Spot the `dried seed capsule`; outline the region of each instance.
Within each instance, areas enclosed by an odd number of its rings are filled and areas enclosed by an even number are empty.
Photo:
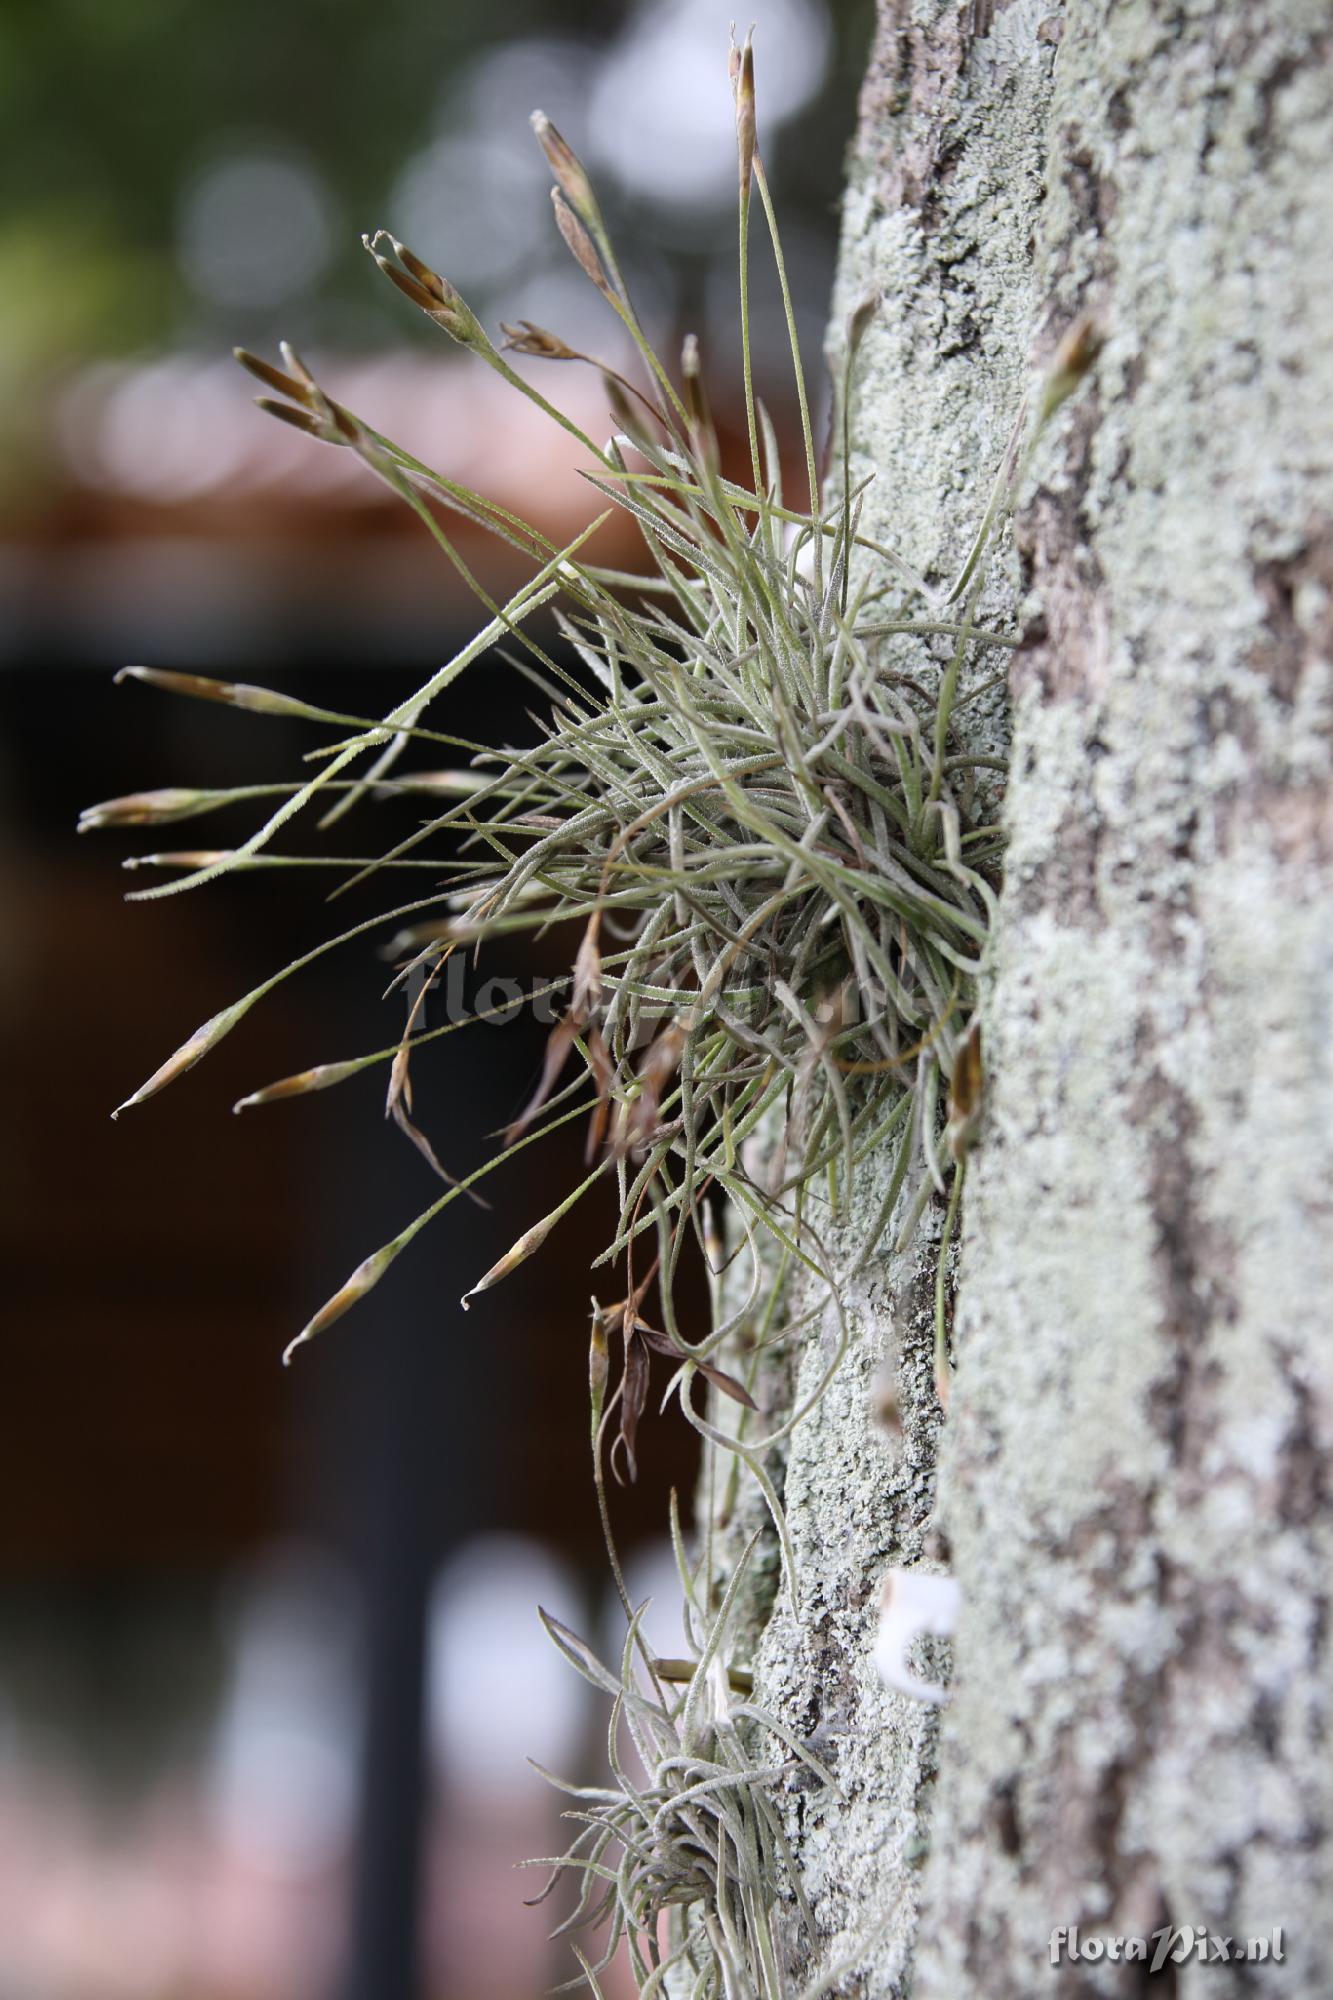
[[[614,297],[592,239],[584,225],[558,187],[551,191],[556,221],[561,235],[581,269],[609,300]]]
[[[506,337],[503,344],[506,351],[550,359],[573,360],[583,358],[556,335],[524,319],[515,325],[501,321],[501,331]]]

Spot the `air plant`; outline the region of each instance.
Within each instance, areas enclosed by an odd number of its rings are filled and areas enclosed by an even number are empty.
[[[813,1922],[773,1799],[773,1788],[796,1779],[836,1791],[836,1777],[807,1745],[753,1701],[750,1670],[729,1660],[732,1620],[741,1585],[760,1536],[750,1538],[716,1613],[706,1615],[676,1532],[690,1657],[655,1658],[642,1637],[645,1604],[631,1614],[617,1675],[559,1621],[542,1611],[544,1627],[560,1652],[596,1690],[613,1698],[607,1745],[611,1785],[577,1786],[536,1765],[546,1779],[576,1802],[564,1816],[578,1828],[564,1854],[545,1858],[551,1874],[535,1902],[542,1903],[570,1874],[581,1881],[577,1902],[555,1935],[606,1929],[601,1955],[595,1964],[576,1946],[584,1981],[592,1987],[623,1943],[641,1995],[678,1990],[739,2000],[782,2000],[786,1993],[775,1919],[785,1899],[813,1936]]]
[[[237,353],[265,389],[261,409],[336,449],[352,452],[415,513],[477,598],[488,620],[467,646],[378,719],[321,708],[284,694],[152,669],[126,671],[179,694],[299,719],[335,733],[290,786],[146,792],[89,809],[84,826],[162,824],[272,792],[279,802],[240,846],[138,856],[175,879],[136,893],[157,898],[201,886],[227,872],[295,864],[345,870],[344,884],[427,866],[427,890],[348,928],[207,1021],[126,1101],[137,1105],[203,1057],[269,991],[325,950],[406,923],[421,984],[404,1032],[383,1048],[325,1063],[251,1093],[244,1107],[335,1085],[375,1065],[387,1066],[389,1109],[447,1183],[433,1202],[363,1261],[290,1343],[286,1360],[376,1284],[424,1227],[528,1146],[575,1119],[586,1123],[586,1174],[470,1289],[465,1306],[535,1253],[562,1218],[595,1186],[614,1186],[619,1220],[599,1263],[624,1266],[620,1303],[594,1307],[593,1438],[603,1518],[602,1442],[617,1415],[614,1458],[631,1472],[651,1353],[676,1364],[673,1385],[685,1417],[752,1471],[777,1523],[788,1586],[796,1593],[783,1513],[763,1456],[789,1435],[814,1398],[760,1438],[722,1430],[694,1405],[694,1377],[750,1405],[750,1391],[718,1357],[740,1329],[769,1324],[785,1276],[802,1267],[818,1281],[801,1327],[831,1300],[843,1330],[815,1396],[833,1371],[847,1332],[828,1250],[829,1225],[845,1221],[861,1162],[892,1149],[893,1167],[878,1211],[852,1252],[864,1264],[894,1219],[899,1243],[916,1228],[933,1195],[947,1198],[946,1245],[977,1113],[982,1069],[975,1014],[1004,838],[996,821],[1003,762],[971,751],[956,724],[963,704],[1003,677],[997,671],[960,691],[972,659],[1017,642],[977,621],[991,547],[1041,426],[1086,371],[1096,344],[1085,321],[1065,337],[1032,418],[1021,412],[978,531],[953,581],[935,588],[894,551],[861,531],[863,488],[852,483],[849,396],[859,344],[878,306],[866,301],[848,325],[839,400],[841,476],[821,486],[791,293],[756,130],[749,40],[730,60],[738,135],[738,241],[747,462],[724,465],[697,341],[688,338],[673,375],[644,333],[584,168],[546,118],[532,120],[555,180],[555,222],[577,263],[620,321],[636,353],[639,378],[604,368],[613,434],[599,444],[512,367],[507,352],[586,365],[589,358],[546,329],[524,321],[498,347],[454,288],[407,246],[383,231],[364,239],[384,276],[460,346],[572,433],[606,511],[558,548],[521,518],[414,458],[338,402],[288,346],[280,364]],[[660,1907],[704,1905],[674,1955],[699,1969],[698,1992],[769,1995],[778,1989],[763,1884],[781,1873],[795,1886],[766,1789],[788,1768],[759,1764],[744,1746],[776,1723],[743,1704],[728,1708],[719,1659],[738,1575],[719,1610],[694,1601],[698,1658],[683,1697],[648,1663],[648,1692],[599,1668],[558,1627],[555,1639],[617,1703],[612,1736],[619,1790],[590,1795],[586,1828],[570,1856],[633,1945],[647,1991],[660,1989],[665,1968],[650,1963]],[[577,925],[579,938],[539,1081],[493,1157],[458,1180],[411,1121],[410,1052],[458,1029],[420,1027],[420,998],[454,951]],[[802,431],[803,491],[786,492],[774,428],[752,384],[748,255],[756,192],[779,273]],[[500,648],[550,703],[535,745],[498,749],[453,735],[436,721],[439,698],[477,659]],[[416,793],[433,802],[429,818],[370,858],[281,856],[270,843],[297,814],[323,806],[322,827],[385,792]],[[692,1237],[718,1270],[713,1207],[724,1207],[730,1255],[748,1258],[749,1280],[732,1283],[733,1310],[693,1339],[678,1322],[675,1275]],[[451,516],[488,531],[533,564],[533,575],[505,604],[486,593],[449,533]],[[613,572],[591,559],[586,545],[612,509],[630,516],[643,537],[646,574]],[[649,1773],[646,1790],[616,1765],[616,1728],[630,1730]],[[398,771],[409,749],[467,759],[465,769]],[[745,1144],[754,1134],[779,1135],[762,1172]],[[609,1341],[623,1342],[624,1370],[608,1399]],[[942,1385],[944,1362],[944,1247],[937,1311]],[[644,1651],[633,1615],[625,1658]]]

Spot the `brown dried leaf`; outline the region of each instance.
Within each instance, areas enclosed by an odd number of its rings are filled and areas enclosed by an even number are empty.
[[[585,1162],[589,1163],[604,1143],[611,1105],[611,1086],[615,1072],[601,1030],[594,1027],[587,1039],[588,1055],[597,1095],[595,1107],[590,1121],[585,1147]]]
[[[746,1408],[757,1411],[758,1407],[750,1394],[736,1378],[709,1362],[699,1361],[695,1365],[700,1373],[718,1390]]]
[[[524,1109],[505,1131],[504,1144],[509,1147],[522,1135],[545,1103],[563,1069],[578,1032],[577,1024],[571,1012],[556,1024],[547,1040],[542,1073],[536,1090]]]
[[[599,1009],[603,993],[602,964],[599,948],[600,912],[594,912],[586,928],[576,956],[573,971],[571,1012],[581,1024],[586,1024]]]
[[[678,1066],[684,1043],[684,1030],[678,1022],[671,1022],[650,1046],[639,1071],[639,1093],[631,1106],[622,1137],[622,1146],[626,1151],[650,1144],[658,1128],[662,1094]]]
[[[636,1442],[638,1425],[646,1404],[649,1388],[650,1365],[647,1347],[636,1327],[627,1334],[624,1371],[621,1386],[621,1419],[617,1442],[624,1450],[628,1477],[632,1483],[637,1475]]]
[[[955,1058],[949,1093],[949,1113],[946,1136],[950,1156],[960,1164],[964,1160],[980,1124],[984,1084],[980,1021],[974,1018],[961,1039]]]
[[[711,1362],[696,1359],[693,1366],[720,1391],[745,1407],[754,1410],[758,1407],[745,1387],[733,1376]],[[665,1333],[649,1326],[641,1320],[635,1320],[635,1331],[652,1350],[678,1362],[693,1358],[683,1354]]]

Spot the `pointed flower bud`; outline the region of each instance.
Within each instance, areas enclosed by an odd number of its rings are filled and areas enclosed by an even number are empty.
[[[708,470],[717,471],[719,463],[718,442],[704,386],[697,337],[690,333],[685,339],[682,349],[682,376],[685,402],[689,420],[691,440],[696,454]]]
[[[595,1425],[600,1417],[609,1377],[609,1346],[607,1330],[607,1316],[595,1298],[593,1304],[589,1360],[589,1387]]]
[[[329,1088],[359,1073],[366,1065],[366,1058],[356,1058],[341,1061],[325,1063],[285,1077],[238,1100],[233,1107],[233,1113],[239,1115],[244,1109],[256,1107],[295,1096]]]
[[[231,795],[226,792],[169,787],[126,795],[85,808],[79,817],[78,828],[79,833],[110,827],[163,823],[186,818],[227,802]]]
[[[165,1087],[200,1061],[247,1013],[256,996],[252,994],[222,1010],[205,1023],[128,1098],[111,1113],[114,1120],[121,1112],[142,1102]]]
[[[460,1300],[463,1310],[468,1310],[471,1300],[501,1281],[538,1251],[569,1204],[563,1204],[560,1208],[552,1212],[524,1232],[511,1247]]]
[[[278,344],[286,368],[291,375],[297,378],[303,389],[309,396],[318,397],[319,391],[313,374],[293,346],[285,340]]]
[[[177,850],[173,851],[128,856],[121,861],[122,868],[131,871],[147,867],[176,868],[189,871],[211,866],[219,861],[230,859],[234,850]]]
[[[114,684],[118,685],[129,678],[164,690],[187,695],[197,698],[230,704],[234,703],[233,684],[205,676],[130,664],[120,669],[114,676]]]
[[[362,243],[382,272],[418,307],[463,346],[485,344],[485,337],[479,321],[453,286],[389,232],[378,229],[373,235],[363,234]],[[387,241],[394,257],[387,257],[379,246]]]
[[[650,1144],[657,1134],[662,1096],[679,1063],[685,1040],[685,1030],[680,1022],[672,1021],[663,1029],[646,1051],[638,1076],[638,1093],[631,1104],[622,1143],[622,1150],[632,1150]]]
[[[254,399],[260,410],[320,441],[339,445],[346,441],[334,428],[329,419],[311,410],[278,401],[272,398],[262,397]]]
[[[440,303],[447,303],[457,296],[444,278],[416,255],[409,247],[391,234],[387,239],[391,244],[395,255],[411,276]]]
[[[580,161],[545,114],[539,110],[532,113],[530,122],[560,190],[583,222],[595,232],[600,226],[600,211],[588,176]]]
[[[354,418],[324,395],[307,366],[285,341],[280,346],[286,370],[278,368],[240,347],[233,350],[236,359],[250,374],[277,393],[277,397],[255,398],[262,411],[326,443],[357,442],[361,431]]]
[[[327,712],[298,699],[252,684],[230,682],[199,675],[138,665],[126,665],[114,675],[115,685],[130,679],[170,692],[229,705],[248,711],[286,717],[323,721],[329,719]]]
[[[383,274],[414,304],[429,315],[433,315],[442,301],[412,275],[383,255],[374,252],[374,260]]]
[[[241,347],[234,347],[233,353],[236,360],[254,377],[278,394],[298,403],[307,402],[310,392],[310,383],[284,371]]]
[[[750,188],[756,144],[756,116],[752,35],[748,32],[743,48],[738,52],[732,42],[732,71],[735,94],[739,179],[742,196],[747,196]]]
[[[551,190],[556,221],[561,235],[583,272],[608,299],[614,299],[614,295],[591,237],[584,225],[559,188]]]
[[[340,1288],[287,1346],[282,1355],[283,1366],[288,1366],[296,1350],[328,1327],[376,1286],[403,1246],[402,1239],[396,1239],[362,1261]]]

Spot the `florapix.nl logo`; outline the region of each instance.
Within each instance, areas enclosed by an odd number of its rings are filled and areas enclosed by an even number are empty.
[[[1146,1937],[1101,1935],[1082,1936],[1077,1926],[1053,1928],[1049,1942],[1050,1963],[1111,1961],[1141,1961],[1150,1974],[1190,1960],[1200,1963],[1282,1962],[1284,1956],[1281,1926],[1251,1937],[1237,1937],[1209,1931],[1203,1927],[1166,1925]]]
[[[417,1032],[429,1026],[507,1025],[525,1017],[552,1028],[568,1009],[572,974],[548,976],[480,975],[471,955],[462,951],[419,950],[420,938],[411,931],[398,934],[385,949],[386,958],[404,960],[397,984],[405,997],[408,1017]],[[770,979],[768,962],[752,954],[738,953],[732,979],[720,988],[705,1008],[709,1016],[742,1035],[760,1036],[785,1014],[780,992]],[[817,1027],[845,1035],[859,1025],[875,1034],[893,1019],[892,996],[872,979],[846,978],[810,1006]],[[657,995],[644,990],[636,993],[631,1045],[647,1045],[660,1025],[685,1010],[695,1011],[690,992]],[[956,1009],[950,1007],[901,1058],[905,1063],[928,1047]],[[922,997],[922,1017],[926,1019],[927,1001]]]

